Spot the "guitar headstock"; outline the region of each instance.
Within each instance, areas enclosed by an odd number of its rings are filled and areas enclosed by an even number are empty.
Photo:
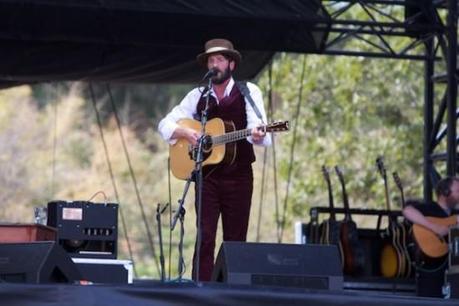
[[[376,160],[377,167],[380,174],[385,180],[387,176],[386,174],[386,170],[384,164],[383,156],[378,156]]]
[[[265,131],[268,132],[275,132],[288,131],[289,129],[289,121],[277,121],[279,122],[274,122],[265,126]]]

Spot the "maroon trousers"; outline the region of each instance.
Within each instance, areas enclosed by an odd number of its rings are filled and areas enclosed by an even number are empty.
[[[216,235],[219,216],[222,215],[223,237],[223,241],[245,241],[247,234],[253,186],[252,168],[249,164],[247,167],[241,168],[237,171],[233,171],[229,174],[218,169],[204,178],[202,193],[201,239],[199,273],[199,281],[210,281],[214,264],[214,255]],[[196,261],[197,257],[195,244],[195,252],[193,258],[193,268],[192,275],[194,280],[196,280]],[[196,202],[196,213],[198,211]]]

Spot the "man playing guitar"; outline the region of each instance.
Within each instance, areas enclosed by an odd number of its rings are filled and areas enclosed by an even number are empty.
[[[251,130],[250,136],[236,142],[235,157],[232,163],[207,166],[203,169],[204,175],[202,190],[202,211],[201,228],[202,238],[199,255],[199,272],[196,268],[197,246],[196,244],[193,264],[193,279],[201,281],[209,281],[213,270],[215,241],[219,216],[222,215],[223,241],[245,241],[248,227],[251,199],[253,187],[252,164],[255,160],[253,144],[267,146],[271,144],[271,137],[258,127],[266,120],[261,91],[255,84],[247,82],[246,87],[253,101],[253,106],[248,97],[243,95],[243,90],[233,78],[233,73],[241,62],[241,54],[235,49],[230,41],[225,39],[211,39],[205,45],[205,51],[197,56],[198,64],[210,71],[206,75],[211,76],[211,87],[208,91],[203,87],[198,87],[190,91],[183,99],[159,124],[158,129],[162,137],[172,145],[180,139],[186,139],[190,146],[195,146],[201,136],[201,132],[179,124],[180,119],[191,119],[200,120],[206,104],[207,95],[210,95],[209,100],[208,119],[220,118],[224,121],[232,124],[236,130],[247,129]]]
[[[445,238],[449,231],[449,227],[458,223],[459,219],[459,211],[456,210],[456,206],[459,202],[459,178],[455,177],[447,177],[439,181],[435,190],[437,198],[437,203],[426,204],[422,203],[413,203],[407,200],[407,205],[403,210],[403,214],[407,219],[413,223],[413,233],[421,254],[417,260],[417,265],[418,277],[417,282],[419,295],[440,297],[442,292],[441,288],[443,284],[444,274],[446,267],[447,244]],[[429,290],[419,290],[419,286],[429,288]]]

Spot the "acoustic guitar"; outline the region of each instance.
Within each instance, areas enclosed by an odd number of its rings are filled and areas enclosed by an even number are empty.
[[[329,218],[323,221],[320,228],[321,228],[320,243],[328,245],[337,245],[341,259],[342,267],[344,267],[344,261],[342,245],[340,239],[340,222],[336,220],[333,193],[330,176],[328,168],[324,165],[322,169],[323,176],[326,182],[327,186],[329,202],[329,207],[330,211]]]
[[[400,240],[404,235],[402,233],[403,229],[397,221],[396,216],[391,214],[391,208],[386,171],[382,157],[378,157],[376,160],[378,170],[384,182],[384,188],[385,194],[386,208],[389,213],[388,218],[388,225],[382,236],[383,240],[383,245],[381,250],[380,263],[380,271],[383,277],[391,278],[404,276],[406,267],[406,262]]]
[[[352,219],[350,211],[348,198],[343,174],[341,170],[338,166],[335,166],[335,171],[338,176],[342,189],[342,193],[345,216],[341,222],[340,231],[340,239],[342,247],[344,260],[344,273],[348,275],[357,275],[364,270],[365,262],[365,253],[358,236],[357,225]]]
[[[441,237],[429,229],[421,225],[417,224],[413,224],[413,235],[416,242],[423,254],[431,258],[439,258],[446,255],[448,252],[448,243],[444,237]],[[439,225],[443,225],[448,227],[453,226],[457,224],[457,217],[458,216],[454,215],[446,218],[429,217],[425,217],[431,222]]]
[[[207,122],[205,130],[203,150],[203,166],[223,163],[230,164],[235,161],[236,151],[236,141],[244,139],[251,135],[251,129],[235,130],[235,126],[232,122],[224,121],[219,118],[214,118]],[[170,146],[170,154],[171,170],[174,176],[179,179],[188,179],[195,167],[195,162],[197,158],[197,148],[193,146],[185,139],[181,138],[174,144]],[[282,122],[277,122],[258,127],[261,130],[265,132],[277,132],[286,131],[290,128],[287,120]],[[198,132],[201,131],[201,123],[195,120],[186,118],[178,121],[179,126],[190,128]]]

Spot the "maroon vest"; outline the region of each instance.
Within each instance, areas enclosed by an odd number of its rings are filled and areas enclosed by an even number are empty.
[[[222,99],[218,105],[214,96],[210,96],[209,101],[208,120],[215,118],[219,118],[225,121],[231,121],[234,123],[236,130],[246,129],[247,124],[246,103],[244,98],[235,84],[232,89],[230,95]],[[236,157],[234,163],[231,165],[220,165],[217,171],[227,174],[251,169],[250,164],[255,161],[255,156],[252,143],[251,145],[245,138],[236,142]],[[205,97],[201,97],[197,105],[197,120],[200,120],[201,113],[205,106]]]

